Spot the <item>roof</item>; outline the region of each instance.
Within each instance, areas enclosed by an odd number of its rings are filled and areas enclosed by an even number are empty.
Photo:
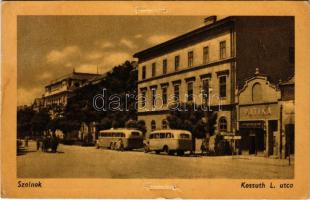
[[[102,75],[98,74],[89,73],[77,72],[72,72],[72,73],[64,75],[55,79],[51,81],[49,85],[46,86],[52,85],[67,79],[82,80],[88,80],[96,77],[100,77]]]
[[[184,133],[190,133],[191,135],[191,132],[187,130],[177,129],[164,129],[160,130],[155,130],[150,133],[158,133],[167,132],[179,134]]]
[[[295,83],[295,75],[293,75],[290,79],[284,82],[282,82],[279,84],[280,86],[285,85],[294,85]]]
[[[143,57],[148,54],[152,52],[155,52],[166,47],[171,46],[174,44],[182,42],[188,40],[188,39],[206,32],[217,28],[228,23],[228,22],[232,22],[234,18],[232,17],[226,17],[226,18],[219,20],[211,24],[206,25],[192,31],[186,33],[174,38],[167,41],[151,47],[136,53],[133,55],[135,58],[139,58]]]

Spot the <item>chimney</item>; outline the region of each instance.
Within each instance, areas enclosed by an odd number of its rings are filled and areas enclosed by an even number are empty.
[[[204,24],[207,25],[209,25],[215,22],[216,22],[217,16],[213,15],[213,16],[206,17],[204,20]]]

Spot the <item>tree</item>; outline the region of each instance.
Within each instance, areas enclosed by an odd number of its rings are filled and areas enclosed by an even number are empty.
[[[17,111],[17,136],[18,138],[22,138],[26,136],[30,136],[32,132],[31,129],[31,121],[35,113],[31,108],[32,107],[27,107]]]
[[[47,109],[42,109],[35,113],[31,121],[31,127],[32,133],[36,136],[42,136],[44,132],[44,131],[48,130],[48,125],[50,121],[50,117],[49,113]]]
[[[214,133],[214,126],[216,122],[216,113],[211,111],[204,111],[201,106],[197,105],[193,103],[182,103],[178,106],[177,110],[175,105],[173,105],[168,109],[170,109],[169,114],[167,117],[167,120],[171,129],[181,129],[190,131],[192,133],[193,141],[193,147],[195,147],[195,139],[198,138],[203,138],[207,136],[205,135],[213,135]]]

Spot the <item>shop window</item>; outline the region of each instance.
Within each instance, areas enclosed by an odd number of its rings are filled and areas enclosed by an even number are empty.
[[[227,121],[225,117],[221,117],[219,120],[219,131],[222,132],[227,132]]]
[[[156,123],[153,119],[151,122],[151,129],[153,132],[156,128]]]
[[[167,129],[168,127],[167,121],[166,120],[162,120],[162,129]]]
[[[255,83],[252,88],[252,101],[255,102],[260,102],[262,99],[262,88],[260,83]]]

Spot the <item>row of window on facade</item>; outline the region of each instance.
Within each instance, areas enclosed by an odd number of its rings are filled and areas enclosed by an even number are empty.
[[[221,41],[219,44],[219,53],[220,59],[225,59],[226,57],[226,41]],[[210,61],[209,58],[210,51],[209,46],[207,46],[203,48],[203,64],[207,64]],[[188,67],[192,67],[194,63],[194,51],[189,51],[187,57],[188,57],[187,60]],[[178,71],[180,66],[180,55],[176,55],[174,58],[174,63],[175,71]],[[163,59],[162,64],[162,74],[167,74],[168,62],[168,60],[167,59]],[[151,64],[151,76],[154,77],[156,76],[156,62],[155,62]],[[142,79],[146,79],[146,66],[143,66],[142,69]]]
[[[210,78],[203,78],[202,81],[201,95],[202,95],[204,101],[207,102],[210,92]],[[219,76],[219,97],[221,98],[225,98],[227,94],[226,90],[227,86],[227,76],[225,75],[221,75],[223,76]],[[190,80],[192,81],[187,81],[187,93],[186,97],[188,102],[192,102],[194,97],[194,80]],[[178,83],[173,83],[174,94],[173,95],[173,99],[176,103],[180,101],[180,82],[176,82]],[[161,88],[162,92],[161,100],[162,100],[163,105],[166,105],[168,101],[168,96],[167,92],[168,88],[168,84],[162,84]],[[151,103],[153,107],[156,105],[156,98],[157,86],[152,86],[151,89]],[[142,88],[141,91],[142,98],[141,99],[141,106],[144,107],[146,106],[146,100],[147,88]]]
[[[218,128],[220,132],[227,132],[227,121],[226,117],[223,116],[219,118],[218,123]],[[163,119],[161,122],[161,129],[167,129],[168,127],[168,123],[166,119]],[[151,131],[153,131],[157,129],[156,122],[157,121],[153,120],[151,122]]]

